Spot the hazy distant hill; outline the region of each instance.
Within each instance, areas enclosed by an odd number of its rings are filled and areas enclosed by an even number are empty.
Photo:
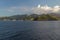
[[[55,16],[60,18],[60,13],[50,13],[49,15]]]
[[[35,17],[43,15],[44,14],[39,15],[41,14],[37,15],[39,14],[32,14],[30,15],[14,15],[9,17],[14,18],[22,18],[30,16]],[[60,17],[60,14],[56,13],[49,13],[51,14],[47,14],[53,16]],[[46,15],[46,14],[45,13],[45,15]]]
[[[28,15],[24,14],[26,15],[16,15],[10,16],[10,18],[17,19],[24,19],[30,17],[36,18],[36,17],[40,15],[34,14]]]

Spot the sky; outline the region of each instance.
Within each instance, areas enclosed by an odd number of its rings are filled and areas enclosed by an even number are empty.
[[[60,11],[60,8],[59,7],[60,7],[60,0],[0,0],[0,16],[12,16],[12,15],[30,14],[30,13],[38,13],[38,14],[42,12],[45,10],[46,13],[46,10],[44,9],[44,6],[45,8],[49,8],[47,10],[49,10],[48,12],[53,11],[57,9],[58,11]],[[39,8],[37,8],[39,6]],[[57,7],[56,9],[55,7]],[[42,8],[41,10],[40,8]],[[50,9],[52,9],[50,10]],[[42,11],[40,12],[40,11]],[[40,7],[41,6],[41,7]],[[43,8],[42,7],[43,7]],[[53,8],[52,7],[53,7]]]

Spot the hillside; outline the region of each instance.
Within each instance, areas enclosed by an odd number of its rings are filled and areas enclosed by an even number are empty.
[[[55,13],[52,13],[48,14],[43,14],[39,15],[35,14],[27,15],[15,15],[8,17],[0,17],[0,20],[5,20],[3,19],[10,20],[25,20],[38,21],[55,21],[60,20],[60,14]]]

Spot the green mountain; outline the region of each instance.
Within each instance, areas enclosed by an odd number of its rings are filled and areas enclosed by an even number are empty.
[[[39,15],[37,14],[25,15],[27,14],[23,15],[15,15],[8,17],[0,17],[0,20],[8,19],[7,20],[9,19],[10,20],[15,20],[13,19],[18,20],[25,20],[38,21],[56,21],[60,20],[60,14],[55,13],[51,13],[49,14],[43,14]]]

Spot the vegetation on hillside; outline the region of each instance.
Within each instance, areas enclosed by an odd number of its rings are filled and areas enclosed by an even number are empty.
[[[21,15],[17,16],[19,15],[8,17],[0,17],[0,20],[5,20],[3,19],[10,20],[25,20],[38,21],[56,21],[60,20],[60,17],[54,16],[55,15],[45,14],[40,15],[34,14],[30,15]]]

